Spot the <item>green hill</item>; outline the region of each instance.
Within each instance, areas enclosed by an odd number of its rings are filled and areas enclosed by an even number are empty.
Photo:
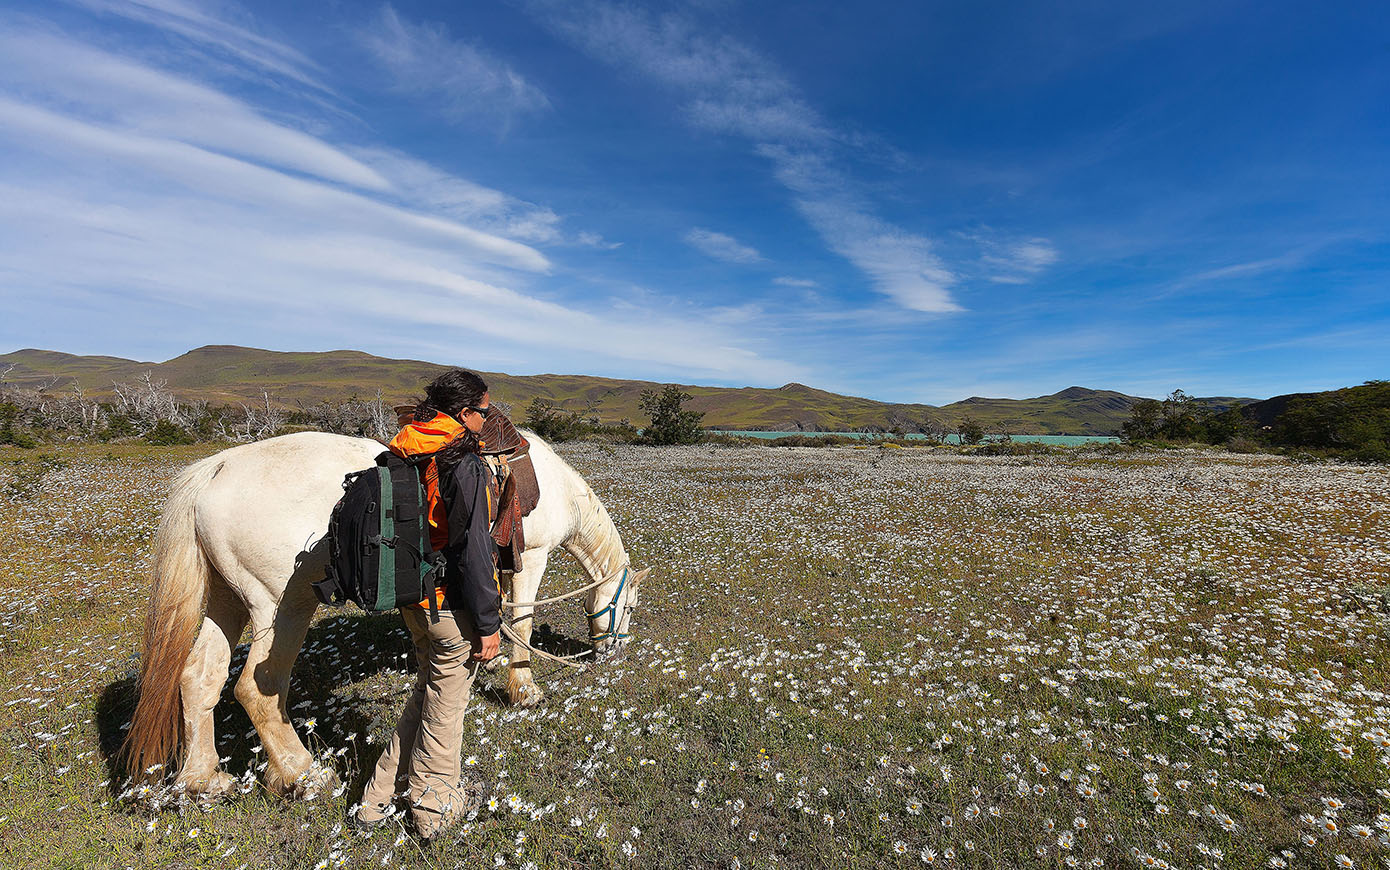
[[[79,385],[90,398],[110,395],[113,383],[133,383],[148,372],[184,400],[205,400],[216,406],[260,402],[266,392],[274,404],[289,408],[352,397],[373,397],[379,389],[389,403],[407,402],[419,393],[421,385],[449,367],[425,361],[382,358],[357,351],[279,352],[233,346],[206,346],[160,363],[28,349],[0,355],[5,384],[57,393]],[[974,397],[942,407],[919,404],[896,404],[840,395],[794,383],[778,388],[683,386],[693,398],[686,406],[703,413],[705,427],[786,431],[922,431],[938,425],[952,430],[964,414],[991,428],[1022,434],[1109,434],[1118,430],[1137,397],[1074,386],[1052,395],[1022,400]],[[566,409],[580,409],[593,402],[605,423],[625,419],[645,421],[638,404],[642,391],[661,387],[657,382],[555,374],[524,376],[482,371],[495,400],[510,404],[513,418],[522,419],[531,401],[539,397]],[[1206,400],[1224,407],[1248,403],[1247,399]]]

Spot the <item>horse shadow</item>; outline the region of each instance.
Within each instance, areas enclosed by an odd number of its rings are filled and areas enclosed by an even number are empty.
[[[333,607],[310,628],[292,671],[287,712],[310,753],[325,760],[349,786],[349,797],[359,796],[386,744],[368,735],[392,732],[414,684],[417,667],[412,640],[397,612],[373,614]],[[221,768],[235,776],[265,763],[259,738],[244,709],[234,697],[234,687],[245,665],[250,643],[246,636],[233,652],[227,680],[214,713]],[[100,751],[107,767],[113,794],[123,789],[128,778],[119,755],[138,696],[135,667],[104,687],[94,707]],[[474,695],[494,707],[509,706],[505,686],[498,688],[483,673],[474,685]],[[505,684],[505,669],[498,669],[501,683]]]

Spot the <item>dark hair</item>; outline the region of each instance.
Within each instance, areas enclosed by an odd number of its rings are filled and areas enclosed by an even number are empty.
[[[438,376],[425,389],[425,397],[416,403],[414,418],[420,422],[428,421],[440,412],[459,418],[466,406],[477,406],[488,389],[487,384],[475,373],[460,369],[451,369]]]
[[[451,369],[438,376],[425,389],[425,396],[415,404],[414,420],[421,422],[430,420],[441,412],[459,420],[465,407],[479,405],[488,388],[482,378],[475,373],[460,369]],[[441,477],[452,473],[452,469],[466,454],[478,454],[480,447],[478,435],[465,428],[447,447],[435,454]]]

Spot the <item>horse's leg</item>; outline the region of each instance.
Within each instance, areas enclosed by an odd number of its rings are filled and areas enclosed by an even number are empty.
[[[205,794],[211,797],[222,797],[230,791],[236,780],[219,769],[215,732],[214,710],[227,679],[231,654],[247,621],[247,610],[231,590],[213,574],[203,623],[190,654],[180,681],[185,757],[176,782],[192,794]]]
[[[243,672],[234,691],[258,731],[267,755],[268,766],[264,779],[267,788],[286,797],[297,798],[335,782],[336,778],[331,771],[317,766],[295,731],[288,713],[288,690],[292,666],[304,642],[308,627],[317,605],[312,589],[307,582],[291,582],[278,604],[269,599],[251,604],[252,642]]]
[[[536,705],[543,699],[544,693],[534,682],[530,659],[530,651],[520,644],[514,643],[508,677],[508,694],[512,704],[527,707]],[[548,553],[539,549],[526,551],[523,555],[524,569],[512,577],[512,600],[526,602],[535,601],[540,583],[548,562]],[[517,607],[510,612],[517,635],[529,645],[534,625],[531,607]]]

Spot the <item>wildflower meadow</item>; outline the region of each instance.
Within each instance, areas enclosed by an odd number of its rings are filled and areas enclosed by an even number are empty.
[[[395,723],[415,674],[400,616],[322,607],[295,670],[289,713],[307,744],[342,780],[303,801],[282,801],[257,785],[264,752],[229,687],[217,714],[223,769],[240,781],[239,797],[207,806],[160,786],[128,783],[113,759],[133,707],[149,551],[169,479],[210,447],[88,446],[0,453],[0,863],[13,868],[212,867],[245,870],[351,867],[1117,867],[1390,867],[1390,470],[1209,451],[1065,450],[1052,455],[979,456],[952,449],[565,446],[557,447],[603,498],[646,579],[626,656],[577,673],[537,661],[544,701],[529,709],[508,706],[503,672],[481,676],[467,714],[464,768],[488,784],[488,802],[450,834],[424,846],[398,826],[357,833],[346,816]],[[579,606],[567,601],[537,613],[539,647],[570,654],[587,635]],[[540,592],[553,595],[577,586],[578,567],[557,554]]]

